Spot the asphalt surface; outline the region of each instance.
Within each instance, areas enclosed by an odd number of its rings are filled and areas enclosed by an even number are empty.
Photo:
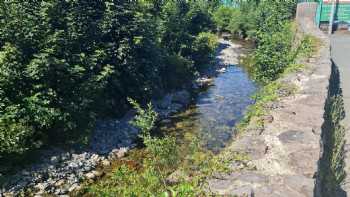
[[[350,191],[350,173],[349,175],[350,169],[350,32],[337,32],[331,36],[332,59],[338,68],[340,73],[340,83],[343,93],[344,104],[346,116],[343,122],[346,129],[345,134],[345,170],[347,175],[341,186],[342,189],[346,194],[337,195],[341,197],[349,195]]]
[[[332,56],[332,58],[334,62],[338,67],[340,72],[340,77],[341,87],[343,91],[344,103],[345,105],[346,117],[344,121],[347,130],[350,132],[350,32],[338,32],[334,34],[333,34],[331,38]],[[347,142],[350,143],[350,141]]]

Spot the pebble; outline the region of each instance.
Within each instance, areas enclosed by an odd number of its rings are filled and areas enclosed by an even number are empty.
[[[112,163],[108,160],[106,159],[102,161],[102,165],[106,167],[110,166],[111,164]]]
[[[58,181],[55,183],[55,186],[58,187],[62,186],[65,182],[66,181],[62,179]]]
[[[102,121],[98,121],[90,143],[89,147],[83,150],[74,150],[66,151],[58,148],[54,148],[42,151],[42,157],[38,162],[14,175],[10,182],[3,192],[1,191],[0,196],[5,193],[14,193],[10,196],[16,196],[22,191],[27,188],[34,188],[37,192],[37,197],[44,193],[65,197],[67,193],[75,190],[79,190],[80,186],[79,180],[82,180],[84,177],[90,180],[95,180],[104,175],[104,172],[95,170],[99,164],[106,167],[111,165],[110,160],[123,158],[131,148],[135,147],[135,141],[138,137],[139,130],[129,124],[135,114],[132,110],[119,120]],[[160,119],[167,119],[174,113],[186,106],[191,100],[189,91],[179,91],[170,94],[162,100],[154,102],[153,106],[158,113]]]
[[[44,183],[38,183],[38,184],[34,186],[34,188],[40,191],[45,191],[45,189],[46,189],[48,185]]]
[[[95,175],[92,173],[90,172],[86,174],[85,173],[85,177],[88,179],[94,180],[95,179]]]
[[[68,190],[70,192],[75,191],[73,190],[77,190],[81,187],[77,184],[73,184]]]

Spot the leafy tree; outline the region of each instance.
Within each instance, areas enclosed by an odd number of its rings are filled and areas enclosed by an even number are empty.
[[[193,49],[192,55],[192,59],[193,59],[196,66],[197,70],[201,70],[210,63],[214,58],[215,51],[218,46],[218,40],[217,36],[211,33],[206,32],[202,32],[197,36],[192,45],[192,51]]]
[[[213,20],[214,20],[219,31],[231,31],[231,29],[229,27],[231,21],[235,21],[240,20],[240,14],[238,9],[230,7],[225,6],[221,6],[214,12],[213,16]]]
[[[6,134],[6,141],[13,137],[15,141],[19,141],[23,149],[9,147],[0,149],[0,154],[21,152],[25,149],[30,148],[33,141],[40,145],[51,139],[61,142],[82,137],[82,131],[90,129],[97,114],[106,114],[118,105],[122,109],[128,95],[138,97],[150,95],[159,82],[160,78],[157,74],[161,56],[156,43],[156,37],[153,31],[152,17],[142,13],[134,3],[110,0],[100,1],[32,1],[26,2],[13,0],[2,3],[0,9],[1,17],[0,26],[1,62],[0,66],[1,108],[1,120],[4,130],[13,124],[11,131],[13,135]]]
[[[73,143],[87,138],[97,118],[114,117],[122,113],[130,107],[126,97],[132,97],[143,103],[167,88],[177,88],[190,81],[196,72],[192,59],[194,51],[192,46],[200,32],[210,31],[213,25],[211,18],[212,12],[218,1],[180,1],[146,0],[138,1],[116,0],[80,0],[72,1],[50,0],[27,1],[17,0],[0,1],[0,145],[0,157],[5,157],[11,154],[18,154],[51,143]],[[169,77],[185,80],[168,82]],[[212,53],[212,49],[200,52]],[[209,53],[202,56],[209,57]]]

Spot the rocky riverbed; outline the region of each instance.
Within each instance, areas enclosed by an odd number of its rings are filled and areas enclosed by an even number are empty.
[[[125,156],[129,150],[136,146],[135,141],[137,138],[138,130],[128,123],[134,118],[134,113],[131,109],[123,118],[116,120],[103,120],[97,121],[96,127],[93,133],[88,147],[80,150],[67,150],[56,148],[41,151],[41,156],[36,163],[8,178],[9,181],[0,188],[0,196],[12,196],[27,192],[39,196],[47,194],[53,194],[59,196],[66,196],[71,192],[80,188],[80,184],[85,180],[93,181],[104,175],[101,171],[95,170],[100,166],[107,166],[111,165],[111,161]],[[213,66],[201,75],[193,84],[193,88],[198,88],[208,86],[212,82],[214,77],[219,73],[225,72],[228,65],[238,64],[241,45],[233,43],[229,41],[221,39],[217,54],[216,61]],[[192,99],[191,94],[187,89],[167,94],[161,99],[152,101],[154,108],[159,115],[160,120],[167,121],[170,116],[184,109],[190,104]]]

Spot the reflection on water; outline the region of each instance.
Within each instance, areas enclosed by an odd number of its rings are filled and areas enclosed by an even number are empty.
[[[172,117],[170,123],[165,124],[160,127],[161,131],[175,135],[180,139],[185,139],[180,143],[186,143],[186,141],[190,141],[192,137],[198,137],[205,146],[208,149],[214,152],[217,152],[224,147],[227,142],[232,138],[233,128],[243,115],[246,107],[252,103],[251,95],[256,91],[256,86],[249,78],[247,73],[241,67],[235,66],[230,66],[225,73],[219,74],[211,87],[199,93],[195,99],[195,102],[187,110]]]

